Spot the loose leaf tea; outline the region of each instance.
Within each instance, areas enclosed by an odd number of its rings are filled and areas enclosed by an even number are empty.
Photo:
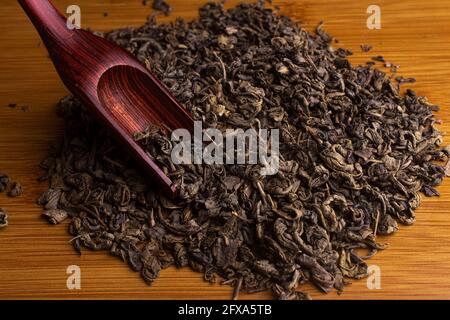
[[[8,196],[11,197],[16,197],[20,196],[23,192],[23,189],[20,183],[9,180],[11,179],[4,173],[0,172],[0,193],[6,191]]]
[[[10,197],[17,197],[21,195],[23,191],[22,186],[20,183],[11,180],[6,173],[4,173],[0,172],[0,192],[2,192],[6,191],[7,196]]]
[[[364,52],[368,52],[372,50],[373,47],[370,45],[368,44],[364,44],[360,46],[362,51]]]
[[[6,227],[8,224],[8,216],[6,212],[3,208],[0,208],[0,229]]]
[[[11,184],[10,180],[7,174],[0,172],[0,193],[4,192],[10,188]],[[4,209],[0,207],[0,229],[5,227],[8,226],[8,215],[5,209]]]
[[[171,13],[172,9],[170,5],[164,0],[153,0],[152,7],[155,10],[163,12],[165,15],[169,15]]]
[[[38,199],[48,220],[55,225],[68,219],[75,249],[106,250],[125,261],[150,284],[157,278],[160,271],[168,266],[187,267],[204,274],[207,281],[220,281],[234,287],[234,297],[241,291],[253,292],[269,290],[279,299],[307,299],[309,294],[296,290],[308,281],[324,292],[343,289],[347,279],[359,279],[368,275],[366,260],[387,246],[377,242],[376,235],[388,235],[398,231],[398,223],[413,224],[420,201],[419,191],[428,196],[439,195],[435,188],[443,179],[444,169],[433,161],[447,159],[448,153],[439,148],[443,138],[434,126],[436,106],[409,90],[402,96],[386,74],[370,65],[353,67],[346,58],[351,51],[331,48],[332,39],[319,24],[314,36],[288,18],[270,10],[262,2],[255,4],[242,4],[225,12],[221,4],[208,4],[201,8],[199,18],[188,23],[180,19],[170,24],[158,24],[152,19],[143,27],[115,30],[103,36],[124,47],[150,68],[193,116],[207,127],[226,129],[268,128],[280,130],[280,170],[276,175],[262,176],[259,165],[174,165],[170,156],[173,146],[168,134],[152,127],[137,136],[139,142],[178,186],[178,198],[170,200],[160,194],[101,125],[88,114],[77,99],[69,96],[60,102],[59,109],[66,122],[64,138],[42,164],[50,188]],[[358,249],[367,249],[363,257]]]
[[[4,173],[0,172],[0,193],[5,191],[6,190],[10,180],[9,179],[8,175],[7,175]]]
[[[17,197],[21,195],[22,195],[23,191],[22,185],[20,183],[16,182],[12,182],[10,186],[10,190],[7,193],[8,196],[11,197]]]

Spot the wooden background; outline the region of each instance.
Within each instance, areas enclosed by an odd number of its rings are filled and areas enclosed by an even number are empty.
[[[122,262],[104,252],[85,252],[81,257],[77,257],[70,244],[66,225],[50,226],[40,216],[40,209],[34,201],[47,186],[36,182],[38,164],[47,153],[49,144],[62,132],[62,122],[55,114],[55,103],[67,92],[57,76],[44,48],[32,26],[14,0],[2,0],[0,15],[0,169],[23,184],[26,193],[21,198],[9,199],[0,194],[0,205],[10,212],[10,226],[0,231],[0,299],[30,298],[34,299],[54,298],[195,299],[229,299],[231,295],[230,287],[208,284],[202,280],[202,275],[186,270],[166,269],[150,288]],[[376,1],[382,11],[382,30],[368,30],[366,26],[367,8],[373,1],[333,0],[274,0],[283,12],[302,22],[310,31],[323,18],[326,30],[341,40],[339,45],[354,50],[353,63],[363,63],[375,55],[381,54],[388,60],[401,65],[400,74],[417,78],[417,83],[412,86],[419,94],[428,96],[431,102],[441,105],[442,109],[436,116],[444,121],[441,130],[450,131],[450,1],[427,0]],[[417,215],[417,222],[414,226],[401,228],[400,232],[386,240],[392,246],[369,261],[381,268],[381,290],[369,290],[365,280],[356,281],[339,296],[335,293],[323,294],[311,286],[305,286],[315,299],[371,299],[450,298],[450,183],[449,178],[439,189],[441,198],[425,199]],[[143,7],[142,0],[76,0],[82,11],[82,27],[104,30],[130,25],[140,25],[151,11],[149,6]],[[169,0],[174,7],[173,16],[182,16],[189,19],[197,16],[197,8],[207,1]],[[71,291],[66,288],[66,268],[70,265],[81,266],[81,290]],[[74,0],[54,0],[57,7],[64,11]],[[365,43],[373,45],[375,50],[363,54],[358,46]],[[240,298],[270,298],[270,294],[256,294]],[[14,109],[7,107],[11,102],[19,105]],[[158,21],[167,21],[171,18],[161,17]],[[228,7],[239,1],[229,1]],[[20,106],[29,106],[25,112]]]

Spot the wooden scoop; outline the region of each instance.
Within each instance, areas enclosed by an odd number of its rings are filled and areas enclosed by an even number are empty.
[[[193,120],[183,107],[179,104],[166,88],[138,61],[128,52],[104,39],[82,29],[70,29],[67,25],[67,21],[48,0],[18,0],[39,33],[49,52],[51,58],[61,79],[69,90],[78,98],[115,134],[125,147],[149,173],[151,177],[163,190],[167,195],[173,197],[176,193],[176,187],[171,181],[136,142],[133,137],[134,133],[143,131],[151,124],[159,125],[163,124],[173,130],[179,128],[193,130],[194,124]]]

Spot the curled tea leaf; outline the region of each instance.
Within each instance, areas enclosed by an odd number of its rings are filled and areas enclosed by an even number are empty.
[[[22,185],[20,183],[16,182],[12,182],[10,189],[7,193],[8,196],[11,197],[18,197],[22,195],[23,191]]]
[[[0,229],[5,227],[8,226],[8,216],[6,212],[3,208],[0,208]]]
[[[60,209],[49,209],[45,211],[44,211],[42,215],[47,219],[50,223],[55,225],[60,223],[67,219],[69,216],[67,212],[67,211]]]

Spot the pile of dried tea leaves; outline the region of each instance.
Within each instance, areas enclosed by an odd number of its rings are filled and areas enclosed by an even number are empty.
[[[428,196],[439,195],[435,188],[444,178],[444,169],[433,161],[447,159],[448,153],[438,148],[443,139],[434,126],[437,107],[408,89],[403,97],[399,93],[399,86],[371,65],[352,67],[346,58],[351,52],[331,47],[332,38],[319,26],[313,36],[288,18],[277,14],[259,3],[240,5],[225,12],[221,4],[208,4],[200,9],[200,18],[189,23],[179,19],[171,24],[158,25],[152,18],[143,27],[121,29],[105,34],[106,38],[126,48],[153,71],[204,127],[227,128],[276,128],[280,130],[280,172],[273,176],[260,176],[259,165],[175,165],[170,161],[171,142],[165,134],[151,128],[140,135],[140,142],[180,187],[179,199],[170,201],[157,191],[103,128],[86,113],[82,105],[73,97],[63,98],[58,107],[66,122],[64,138],[42,164],[50,185],[39,201],[52,224],[70,219],[70,232],[76,249],[106,250],[124,260],[150,284],[164,268],[173,265],[203,272],[207,281],[219,280],[235,287],[235,296],[242,290],[253,292],[269,290],[279,299],[306,299],[309,294],[295,290],[308,281],[325,292],[343,289],[347,279],[357,279],[367,276],[366,260],[386,246],[376,241],[376,235],[390,235],[398,230],[397,223],[412,224],[420,202],[419,191]],[[356,252],[361,248],[368,252],[364,257]]]

